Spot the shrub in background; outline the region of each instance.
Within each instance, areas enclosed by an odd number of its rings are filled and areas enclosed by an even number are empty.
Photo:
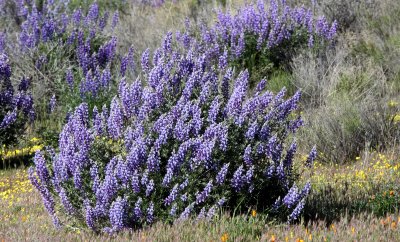
[[[16,93],[11,81],[12,71],[7,55],[0,51],[0,145],[10,145],[16,143],[20,135],[24,133],[26,123],[33,121],[35,117],[35,113],[33,109],[33,100],[29,90],[30,83],[28,79],[23,79],[18,86],[18,90]]]
[[[304,7],[291,7],[284,2],[268,1],[259,1],[256,5],[241,6],[237,13],[224,12],[219,9],[216,21],[211,20],[204,15],[208,13],[200,13],[198,18],[192,16],[186,19],[184,24],[168,15],[158,16],[164,11],[145,8],[133,7],[131,11],[136,13],[132,16],[140,16],[131,19],[125,15],[122,25],[117,27],[117,33],[120,38],[123,46],[128,46],[125,39],[133,39],[134,36],[138,36],[137,40],[132,40],[139,50],[152,49],[157,49],[160,38],[159,34],[152,32],[151,36],[143,29],[160,18],[158,25],[162,29],[166,29],[165,22],[178,26],[176,34],[178,42],[174,44],[187,51],[205,53],[207,64],[217,64],[221,69],[228,65],[241,70],[248,68],[251,78],[257,81],[269,75],[272,71],[289,66],[292,56],[297,50],[310,46],[323,46],[333,41],[336,34],[337,22],[329,23],[324,16],[315,17],[313,11]],[[173,9],[178,17],[188,12],[187,5],[183,4]],[[196,22],[204,19],[205,23],[200,24]],[[205,8],[211,8],[206,3]],[[153,55],[157,55],[158,49]],[[148,46],[143,46],[145,42]]]
[[[323,0],[319,1],[314,1],[316,10],[322,12],[330,21],[336,20],[338,23],[339,29],[342,33],[348,30],[353,31],[358,31],[362,28],[365,23],[366,18],[371,18],[376,17],[377,13],[377,8],[379,8],[380,2],[385,2],[383,1],[372,0],[368,1],[361,1],[331,0]]]
[[[304,130],[304,140],[308,140],[308,144],[313,141],[319,143],[320,159],[327,162],[343,163],[359,156],[363,153],[373,150],[382,151],[391,147],[395,147],[399,144],[400,134],[400,128],[399,124],[395,122],[394,117],[400,110],[398,106],[390,108],[388,105],[389,101],[382,100],[378,102],[370,97],[360,100],[355,100],[347,96],[339,96],[329,101],[327,105],[314,110],[308,110],[306,115],[313,118],[306,119],[309,128]]]
[[[310,47],[323,45],[332,41],[336,34],[337,26],[337,22],[329,23],[324,16],[315,17],[313,11],[304,7],[296,7],[292,8],[283,1],[270,0],[268,8],[264,1],[258,1],[256,5],[248,5],[239,9],[237,14],[225,13],[219,10],[217,22],[211,27],[207,27],[203,25],[199,27],[200,40],[192,40],[195,45],[199,45],[198,49],[206,54],[207,59],[216,59],[222,67],[227,64],[226,58],[229,64],[239,68],[247,68],[251,73],[255,71],[258,77],[263,77],[269,74],[275,69],[283,68],[288,69],[291,59],[296,51],[306,47]],[[192,29],[188,28],[180,37],[180,41],[185,48],[190,45],[190,38],[187,36],[196,35],[196,28]]]
[[[110,16],[109,12],[101,13],[99,5],[95,3],[89,6],[87,14],[81,8],[68,12],[68,5],[61,1],[51,1],[43,4],[39,10],[34,3],[26,12],[25,20],[21,25],[21,31],[18,35],[19,43],[15,45],[9,44],[13,48],[14,60],[18,75],[29,75],[34,85],[33,96],[36,101],[37,120],[33,130],[48,143],[53,144],[52,140],[57,139],[58,134],[68,112],[85,100],[92,108],[95,104],[101,106],[103,102],[111,100],[113,89],[117,85],[113,83],[112,76],[124,75],[132,69],[131,63],[133,50],[124,56],[124,74],[119,67],[120,60],[116,53],[117,43],[116,38],[105,34],[106,30],[112,33],[113,29],[118,22],[118,11]],[[57,107],[49,113],[49,106],[52,100],[57,100]]]
[[[109,13],[100,14],[98,4],[91,5],[86,16],[79,8],[69,15],[58,13],[59,9],[59,5],[48,3],[44,9],[44,12],[39,12],[34,5],[28,14],[26,21],[22,23],[22,29],[19,35],[19,45],[24,53],[34,60],[34,67],[44,76],[48,79],[62,79],[64,82],[54,83],[49,83],[58,95],[60,91],[64,91],[71,89],[77,93],[83,98],[90,96],[96,97],[103,88],[107,88],[110,83],[109,70],[111,63],[115,56],[116,43],[116,39],[105,36],[103,32],[108,22]],[[112,20],[112,26],[116,25],[118,21],[118,15],[116,12]],[[78,86],[78,91],[73,89]],[[75,77],[80,81],[74,80]]]
[[[0,23],[0,27],[3,31],[3,29],[7,29],[7,32],[12,32],[16,28],[18,28],[25,19],[27,14],[28,14],[29,9],[31,8],[35,1],[15,0],[4,0],[0,1],[0,19],[3,21]]]

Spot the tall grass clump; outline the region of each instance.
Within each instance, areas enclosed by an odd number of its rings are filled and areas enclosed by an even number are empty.
[[[291,65],[292,71],[292,84],[303,91],[303,115],[307,127],[301,135],[302,144],[318,144],[321,161],[340,163],[352,160],[364,153],[373,150],[382,151],[398,145],[400,137],[400,128],[396,119],[399,112],[398,98],[399,88],[398,47],[396,40],[400,39],[397,16],[400,9],[400,4],[389,1],[371,1],[371,4],[353,3],[358,6],[356,21],[350,27],[343,29],[344,33],[337,40],[335,47],[316,53],[305,50],[297,54]],[[321,6],[325,6],[331,1],[321,1]],[[371,6],[375,6],[375,11],[371,11]],[[325,9],[320,11],[329,11]]]
[[[100,13],[103,13],[113,11],[118,11],[124,14],[128,13],[127,8],[132,1],[110,0],[88,0],[84,1],[78,0],[71,0],[67,2],[68,9],[73,10],[81,8],[84,12],[87,12],[90,8],[90,6],[96,3],[99,7]]]
[[[165,34],[169,31],[174,32],[179,31],[181,32],[185,30],[187,23],[196,24],[200,21],[204,21],[211,24],[215,19],[214,14],[209,14],[213,12],[213,9],[218,5],[215,0],[200,1],[194,0],[186,0],[182,1],[167,1],[160,6],[156,7],[146,4],[129,4],[127,11],[120,15],[121,20],[119,24],[116,26],[115,33],[118,39],[120,47],[120,51],[126,51],[132,44],[137,52],[137,53],[141,53],[147,49],[154,50],[159,47],[159,43],[163,40]]]

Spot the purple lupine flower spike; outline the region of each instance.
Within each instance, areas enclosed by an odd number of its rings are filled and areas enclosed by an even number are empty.
[[[118,23],[119,21],[119,12],[117,11],[115,11],[112,18],[112,22],[111,27],[114,29]]]
[[[306,161],[306,166],[310,167],[314,164],[313,163],[317,156],[317,152],[316,147],[315,145],[310,152],[308,157]]]
[[[150,51],[151,50],[147,49],[143,52],[141,60],[141,64],[143,71],[145,71],[147,74],[150,70],[150,65],[149,61]]]
[[[56,99],[55,94],[53,94],[50,100],[49,105],[49,112],[52,113],[55,111],[56,105]]]

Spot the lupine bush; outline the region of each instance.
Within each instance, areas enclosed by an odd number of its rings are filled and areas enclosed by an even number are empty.
[[[21,31],[18,36],[18,42],[15,53],[19,60],[23,60],[24,67],[19,69],[20,73],[29,73],[34,86],[34,98],[38,100],[36,106],[38,117],[34,130],[39,133],[41,137],[45,139],[47,144],[54,144],[53,140],[60,133],[60,128],[69,112],[83,101],[87,102],[91,106],[100,105],[104,102],[109,101],[116,91],[114,78],[126,75],[133,70],[133,49],[130,49],[126,55],[121,57],[116,54],[117,39],[111,36],[119,20],[118,12],[112,13],[101,11],[97,3],[91,4],[86,12],[80,8],[70,11],[68,3],[61,1],[51,1],[43,4],[40,8],[33,4],[26,11],[25,20],[21,25]],[[49,110],[50,106],[54,105],[53,100],[57,100],[57,109]],[[111,31],[111,35],[105,33]],[[120,71],[120,61],[122,66]]]
[[[270,12],[263,12],[264,5],[260,2],[258,6],[259,14],[252,15],[254,7],[250,6],[231,18],[221,13],[219,22],[212,28],[202,28],[201,39],[187,33],[177,35],[178,42],[174,42],[172,33],[167,34],[160,48],[151,57],[149,48],[141,56],[142,75],[132,83],[127,82],[126,71],[133,66],[132,51],[122,58],[117,76],[122,77],[118,89],[118,95],[113,98],[110,106],[94,107],[92,112],[87,103],[81,104],[69,118],[60,135],[58,151],[37,152],[35,156],[36,174],[32,168],[30,172],[31,181],[42,195],[46,207],[57,227],[64,223],[62,213],[67,214],[97,231],[115,232],[122,229],[139,227],[160,220],[172,221],[186,219],[190,216],[211,219],[221,207],[231,210],[243,211],[251,207],[286,216],[288,221],[296,220],[299,216],[310,188],[310,183],[301,189],[296,186],[293,159],[297,145],[293,138],[295,132],[303,124],[301,118],[294,113],[300,98],[300,92],[285,100],[286,88],[275,94],[265,90],[266,81],[262,79],[254,90],[249,90],[249,71],[242,71],[236,78],[229,64],[243,57],[251,42],[247,36],[258,36],[259,49],[278,48],[283,41],[289,39],[295,26],[281,25],[292,12],[285,4],[283,17],[277,15],[278,6],[272,3]],[[101,28],[99,19],[98,6],[94,3],[85,18],[79,9],[58,23],[51,19],[51,14],[39,21],[41,16],[34,8],[24,24],[20,37],[21,45],[28,51],[54,39],[60,34],[66,36],[62,43],[75,46],[79,72],[85,77],[79,84],[80,95],[87,93],[96,97],[99,90],[108,86],[111,76],[109,69],[115,54],[116,42],[115,38],[98,47],[96,52],[91,51],[96,28]],[[325,19],[320,19],[314,32],[314,20],[308,19],[309,39],[316,35],[328,39],[334,36],[335,24],[328,28]],[[73,89],[77,87],[73,70],[67,69],[65,81]],[[293,12],[299,15],[297,25],[305,24],[306,12]],[[307,163],[311,165],[317,153],[313,148]],[[65,35],[71,21],[77,30]],[[40,70],[48,61],[46,55],[38,64]],[[52,111],[56,98],[52,98],[48,108]],[[257,27],[264,26],[266,32],[262,36]]]
[[[239,9],[237,13],[233,15],[231,13],[219,11],[217,22],[211,28],[204,25],[199,27],[200,35],[200,40],[190,38],[189,36],[196,35],[197,27],[193,35],[193,28],[188,28],[184,33],[180,34],[179,40],[184,47],[190,46],[191,44],[198,45],[198,50],[204,52],[208,59],[216,59],[219,67],[223,67],[229,64],[241,68],[245,68],[259,72],[258,75],[262,77],[270,73],[273,69],[288,68],[292,57],[296,51],[307,47],[311,48],[320,46],[329,43],[334,39],[337,29],[337,21],[330,24],[324,16],[314,16],[313,10],[305,7],[291,7],[284,1],[269,0],[269,6],[266,6],[265,1],[259,0],[256,5],[249,5]]]
[[[19,0],[1,0],[0,3],[0,18],[4,21],[4,25],[7,25],[5,24],[6,22],[9,26],[8,27],[16,27],[12,24],[19,26],[22,22],[28,11],[29,7],[31,7],[31,1]],[[0,25],[0,27],[5,27],[7,26],[5,26]]]
[[[199,52],[193,47],[185,53],[173,48],[172,34],[170,32],[151,60],[149,49],[142,54],[141,63],[144,80],[139,77],[130,84],[124,77],[120,82],[117,95],[113,98],[109,107],[94,108],[92,119],[87,103],[82,103],[69,118],[60,135],[58,151],[36,152],[35,167],[30,169],[30,179],[41,194],[46,208],[58,227],[67,222],[63,218],[74,218],[93,230],[112,233],[123,229],[139,227],[160,220],[173,222],[195,216],[199,219],[212,219],[222,207],[232,211],[243,211],[252,207],[283,216],[290,222],[298,218],[304,205],[304,200],[311,188],[309,183],[303,188],[296,187],[293,160],[297,147],[294,134],[302,124],[302,119],[295,113],[301,94],[297,93],[285,100],[286,88],[275,95],[265,90],[266,80],[261,80],[254,91],[249,90],[249,72],[243,70],[236,78],[233,70],[227,67],[216,70],[216,66],[208,64],[207,55]],[[306,164],[311,165],[317,152],[313,149]]]
[[[310,11],[292,10],[284,5],[283,17],[277,15],[278,6],[273,3],[270,12],[264,12],[264,4],[259,1],[257,15],[252,5],[234,17],[220,13],[220,21],[212,28],[202,28],[200,39],[188,32],[178,34],[175,42],[172,33],[167,34],[160,48],[154,51],[152,58],[149,48],[141,55],[141,74],[134,82],[129,82],[125,74],[127,67],[133,64],[131,51],[121,59],[118,93],[112,100],[110,106],[94,107],[93,112],[87,103],[81,104],[69,118],[60,135],[58,151],[37,152],[35,156],[35,169],[30,169],[30,179],[42,195],[45,205],[56,226],[68,223],[64,218],[72,218],[94,230],[112,233],[123,229],[140,227],[160,220],[173,222],[195,216],[199,219],[212,219],[222,207],[231,211],[243,211],[251,207],[284,217],[290,222],[298,219],[311,186],[307,183],[304,188],[298,188],[295,183],[296,172],[293,168],[293,159],[297,149],[294,133],[302,124],[302,119],[295,113],[300,97],[300,91],[287,99],[285,88],[275,95],[265,89],[267,82],[262,79],[254,90],[249,88],[249,73],[246,69],[237,76],[229,65],[245,55],[249,37],[244,38],[244,33],[257,38],[259,49],[278,48],[283,41],[290,39],[296,27],[310,29],[306,34],[310,47],[315,36],[330,40],[335,34],[335,22],[330,28],[325,19],[321,18],[314,24]],[[115,44],[98,50],[106,60],[110,59],[107,51]],[[314,147],[306,163],[310,166],[317,155]],[[298,21],[291,24],[280,24],[293,15]],[[86,61],[79,61],[81,70],[89,76],[91,71],[85,71]],[[266,27],[264,35],[256,31],[258,25]],[[73,75],[67,72],[67,83],[73,83]],[[221,23],[228,23],[225,30]],[[87,45],[79,45],[83,50]],[[96,54],[94,60],[100,60]],[[91,55],[85,54],[83,59]]]
[[[36,69],[45,74],[54,72],[54,66],[58,64],[62,64],[64,68],[56,67],[60,70],[57,77],[66,80],[62,83],[57,83],[60,87],[53,83],[53,88],[65,91],[63,87],[67,87],[74,93],[79,93],[82,98],[89,96],[96,97],[102,89],[107,89],[110,84],[110,65],[116,54],[116,38],[108,38],[102,33],[108,22],[109,15],[108,11],[101,16],[99,12],[99,6],[96,4],[91,5],[86,16],[81,9],[77,9],[69,15],[59,13],[60,5],[48,3],[44,8],[43,12],[39,12],[34,5],[28,14],[26,20],[22,25],[22,30],[19,35],[20,47],[29,55],[34,57]],[[112,28],[116,25],[118,20],[117,13],[112,16],[111,22]],[[74,89],[78,87],[78,91]],[[79,80],[74,81],[74,78]]]
[[[16,93],[11,81],[12,70],[8,60],[8,56],[0,50],[0,145],[8,145],[16,143],[19,135],[23,134],[26,123],[33,121],[35,118],[35,113],[33,107],[33,100],[29,90],[30,82],[29,80],[25,78],[21,80]]]
[[[379,12],[377,9],[382,5],[382,1],[370,0],[372,1],[349,1],[339,0],[335,1],[331,0],[324,0],[316,2],[315,0],[316,8],[320,9],[328,19],[334,19],[338,21],[340,29],[340,31],[350,30],[351,31],[358,31],[361,29],[363,29],[361,25],[366,22],[366,17],[371,18],[376,18]]]

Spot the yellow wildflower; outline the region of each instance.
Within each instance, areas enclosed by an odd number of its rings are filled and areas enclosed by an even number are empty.
[[[221,237],[221,242],[224,242],[228,241],[228,233],[224,233]]]
[[[393,122],[396,124],[400,122],[400,114],[396,114],[393,118]]]
[[[398,102],[397,102],[393,100],[391,100],[390,102],[389,100],[388,106],[390,107],[394,107],[398,105]]]
[[[36,137],[33,137],[30,141],[34,143],[38,142],[39,140],[40,142],[40,139]]]
[[[251,216],[254,217],[256,217],[257,212],[255,212],[257,211],[253,209],[251,212]]]
[[[336,233],[336,229],[334,224],[331,225],[331,230],[335,232],[333,233]]]

